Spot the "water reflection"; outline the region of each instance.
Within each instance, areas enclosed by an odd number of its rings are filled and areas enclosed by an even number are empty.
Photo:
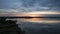
[[[21,18],[19,19],[20,18],[17,19],[19,24],[22,24],[17,26],[21,27],[21,29],[26,31],[26,34],[45,34],[45,32],[48,33],[53,33],[54,32],[55,34],[55,30],[57,32],[59,32],[60,28],[59,29],[60,25],[60,18]]]
[[[40,23],[59,23],[60,22],[60,18],[19,18],[21,19],[16,19],[20,22],[28,22],[37,23],[35,22]]]

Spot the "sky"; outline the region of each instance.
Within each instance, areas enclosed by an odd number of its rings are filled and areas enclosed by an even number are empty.
[[[7,12],[9,12],[9,11],[11,12],[12,11],[12,12],[31,12],[31,11],[41,11],[41,10],[57,10],[57,11],[60,11],[60,0],[0,0],[0,13],[2,10],[3,12],[7,10],[9,10]],[[10,10],[12,10],[10,11]],[[4,10],[4,11],[3,11]]]

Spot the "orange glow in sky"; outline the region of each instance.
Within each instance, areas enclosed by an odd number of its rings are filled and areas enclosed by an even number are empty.
[[[38,14],[18,14],[15,16],[26,16],[35,17],[42,16],[44,15]]]
[[[52,11],[48,12],[47,11],[43,12],[29,12],[20,14],[16,14],[16,16],[27,16],[34,17],[45,16],[47,14],[48,15],[52,14],[57,15],[55,14],[60,14],[60,12],[50,12]]]

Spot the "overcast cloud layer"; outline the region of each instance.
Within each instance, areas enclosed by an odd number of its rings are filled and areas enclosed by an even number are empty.
[[[11,9],[20,11],[24,12],[25,11],[30,11],[37,10],[35,11],[46,10],[60,10],[60,0],[0,0],[0,9],[2,9],[11,10]]]

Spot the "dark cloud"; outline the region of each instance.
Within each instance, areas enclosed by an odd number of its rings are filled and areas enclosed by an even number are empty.
[[[39,10],[37,11],[44,10],[60,10],[60,0],[0,0],[0,9],[13,9],[24,10],[24,11],[27,10],[25,11],[30,10],[28,11],[35,10]]]

